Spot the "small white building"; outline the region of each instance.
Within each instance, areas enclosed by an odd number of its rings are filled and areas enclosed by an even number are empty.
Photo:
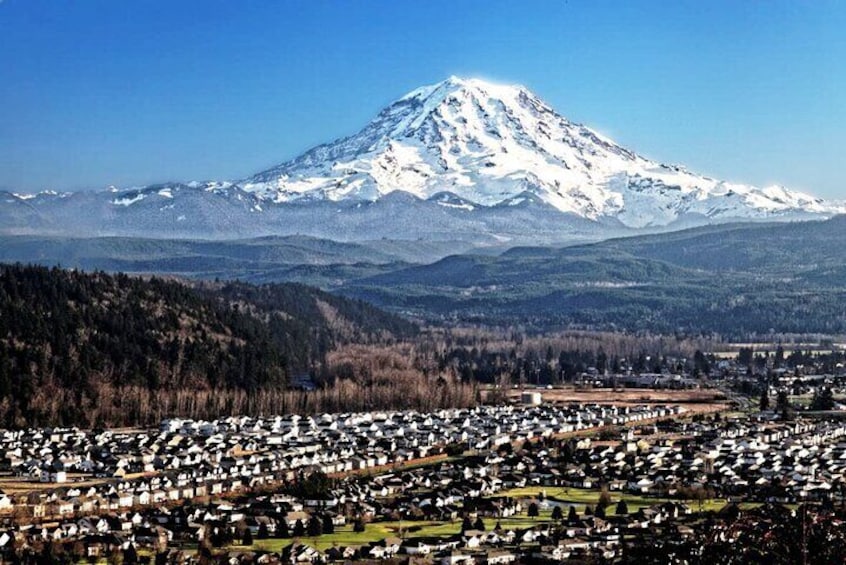
[[[521,403],[525,405],[531,405],[536,406],[542,404],[542,395],[540,392],[532,391],[525,391],[521,393]]]

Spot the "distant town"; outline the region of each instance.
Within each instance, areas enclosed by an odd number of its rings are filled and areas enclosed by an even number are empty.
[[[591,368],[573,385],[489,389],[489,395],[501,399],[497,404],[458,409],[222,418],[217,420],[165,419],[157,429],[84,430],[60,427],[3,431],[0,435],[0,516],[3,520],[0,553],[7,562],[47,555],[69,561],[287,563],[387,560],[406,563],[638,562],[639,551],[667,557],[665,562],[693,562],[722,551],[763,523],[801,520],[836,529],[823,535],[841,535],[842,517],[820,521],[821,513],[839,513],[846,498],[846,413],[835,399],[845,376],[842,368],[820,375],[770,367],[760,374],[743,369],[739,357],[720,360],[712,355],[713,375],[708,378],[677,374],[602,374]],[[571,399],[605,397],[603,403]]]

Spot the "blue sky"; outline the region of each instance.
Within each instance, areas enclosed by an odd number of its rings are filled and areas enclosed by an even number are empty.
[[[846,176],[842,162],[846,146],[846,2],[761,2],[485,1],[232,1],[0,0],[0,187],[18,190],[101,188],[110,184],[129,186],[164,180],[236,179],[281,162],[309,147],[357,131],[387,103],[408,91],[455,74],[525,84],[568,118],[585,123],[644,155],[716,177],[759,184],[779,183],[827,197],[846,198]]]

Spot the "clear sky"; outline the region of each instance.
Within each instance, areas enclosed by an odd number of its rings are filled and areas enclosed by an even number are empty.
[[[0,0],[0,187],[17,190],[101,188],[111,184],[123,187],[168,180],[238,179],[291,158],[313,145],[355,132],[388,103],[420,85],[437,82],[452,74],[525,84],[566,117],[593,127],[646,156],[723,179],[760,184],[778,183],[829,198],[846,199],[846,1],[609,1],[339,0],[335,1],[185,0]]]

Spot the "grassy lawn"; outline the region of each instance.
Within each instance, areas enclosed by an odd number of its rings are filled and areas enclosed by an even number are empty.
[[[352,525],[348,525],[336,528],[334,533],[313,537],[305,536],[297,539],[301,542],[322,550],[335,546],[357,546],[380,540],[397,535],[398,522],[380,522],[367,525],[364,532],[354,532]],[[254,548],[277,552],[290,544],[295,540],[289,538],[281,539],[256,540]],[[403,522],[403,527],[407,528],[418,523],[414,522]]]
[[[460,533],[462,520],[452,522],[420,521],[409,520],[368,523],[364,532],[354,532],[352,524],[337,527],[334,533],[315,537],[303,536],[299,541],[322,550],[335,546],[359,546],[382,540],[387,537],[415,538],[420,537],[447,537]],[[521,499],[535,499],[543,491],[549,501],[575,506],[580,515],[588,504],[593,508],[598,503],[600,490],[566,487],[526,487],[502,491],[494,496],[505,496]],[[493,529],[498,521],[504,529],[524,529],[537,525],[551,522],[551,508],[541,509],[539,517],[529,518],[525,507],[520,514],[499,520],[491,518],[483,518],[487,530]],[[649,497],[630,493],[610,492],[612,505],[607,512],[613,516],[615,505],[621,498],[626,501],[630,513],[671,499],[664,497]],[[256,540],[253,546],[247,547],[236,544],[230,548],[237,551],[249,549],[278,552],[292,543],[293,539],[278,539]],[[718,511],[726,505],[722,498],[703,501],[701,511]],[[760,506],[760,503],[740,503],[742,510]],[[701,506],[694,500],[686,503],[697,513]],[[567,508],[563,508],[564,517],[568,512]]]
[[[321,550],[336,546],[358,546],[381,540],[387,537],[415,538],[420,537],[447,537],[460,533],[462,520],[451,522],[423,521],[412,521],[405,520],[368,523],[364,532],[354,532],[351,524],[336,528],[335,533],[316,537],[302,537],[298,540]],[[538,518],[529,518],[525,511],[520,515],[498,520],[504,529],[523,529],[551,521],[551,510],[542,510]],[[256,540],[253,546],[249,548],[236,544],[231,549],[257,549],[274,552],[278,552],[292,543],[292,539],[278,539]],[[489,531],[496,525],[497,519],[485,519],[485,526]]]
[[[576,510],[580,513],[584,512],[585,506],[589,505],[595,507],[599,500],[600,490],[569,487],[540,487],[534,486],[504,490],[493,496],[504,496],[521,499],[537,498],[541,492],[545,492],[546,498],[552,501],[576,506]],[[671,500],[679,501],[665,497],[657,497],[640,495],[624,492],[611,491],[610,494],[612,505],[616,505],[621,499],[625,500],[630,513],[640,509]],[[702,511],[719,510],[725,506],[725,501],[721,499],[704,500],[701,507]],[[695,511],[699,511],[700,507],[698,501],[682,501],[689,505]],[[614,512],[613,507],[609,512]]]
[[[420,537],[435,537],[444,538],[460,533],[462,520],[452,522],[420,521],[405,520],[368,523],[364,532],[354,532],[352,524],[339,527],[331,534],[314,537],[304,536],[297,540],[320,550],[325,550],[334,546],[359,546],[382,540],[387,537],[415,538]],[[548,499],[575,505],[579,514],[583,513],[585,504],[595,506],[599,497],[599,490],[557,487],[546,487],[546,492]],[[498,521],[504,529],[524,529],[537,525],[552,522],[550,509],[541,509],[539,517],[529,518],[525,508],[521,514],[498,520],[491,518],[483,518],[487,530],[493,529]],[[612,505],[617,503],[621,497],[626,500],[630,513],[640,508],[653,505],[670,499],[644,496],[612,492]],[[294,541],[292,538],[278,539],[256,540],[253,546],[247,547],[237,544],[230,547],[231,550],[260,550],[272,552],[280,552]],[[542,489],[537,487],[513,489],[499,494],[519,498],[535,498]],[[719,510],[725,506],[724,500],[709,500],[703,502],[702,511]],[[761,505],[761,503],[741,503],[739,508],[747,510]],[[700,510],[697,502],[688,503],[696,511]],[[609,510],[609,515],[614,513],[613,505]],[[565,508],[564,515],[568,515]]]

